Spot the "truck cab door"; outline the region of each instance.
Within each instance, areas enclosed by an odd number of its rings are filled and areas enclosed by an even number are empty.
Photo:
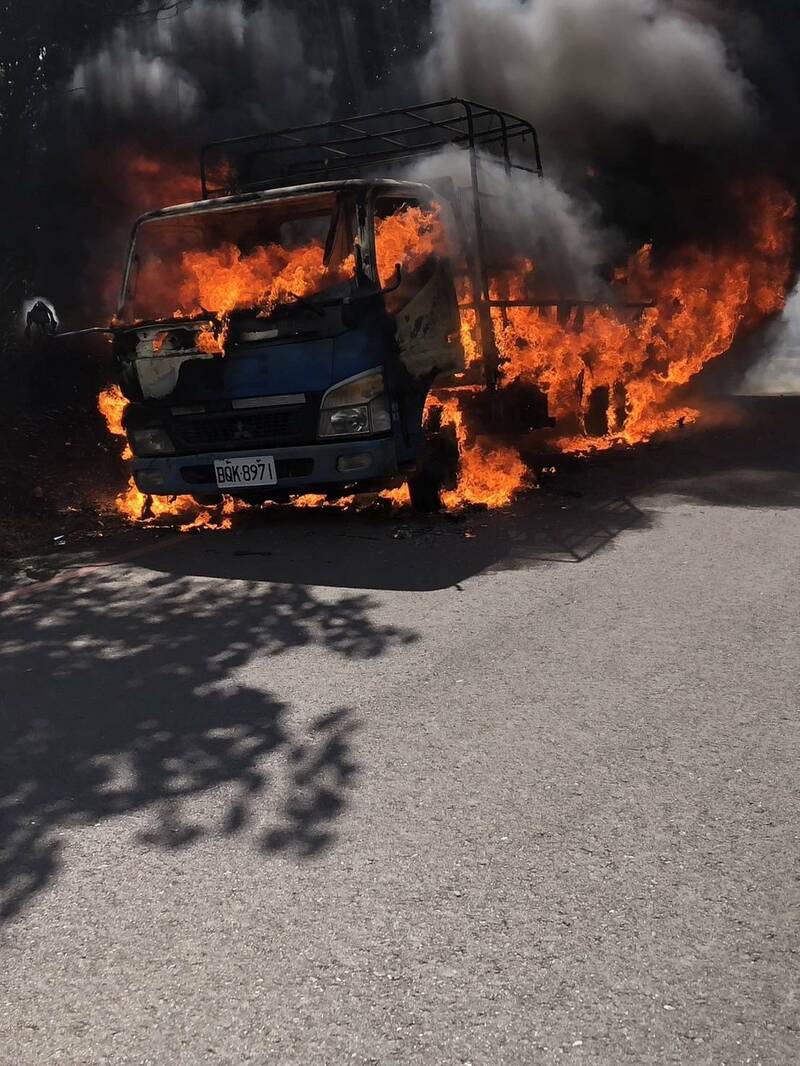
[[[385,294],[385,310],[392,324],[395,341],[395,367],[389,378],[399,420],[398,454],[402,459],[415,460],[424,448],[423,415],[430,387],[438,375],[464,369],[465,358],[460,336],[460,315],[443,213],[446,209],[441,205],[393,192],[380,191],[373,194],[371,206],[376,281],[384,287],[390,286],[398,265],[402,268],[400,285]]]
[[[397,341],[400,360],[415,379],[433,378],[442,372],[464,370],[464,353],[460,338],[460,322],[456,292],[450,263],[443,259],[436,259],[425,267],[427,277],[416,284],[413,276],[408,279],[407,288],[413,291],[402,293],[403,283],[397,291],[408,298],[395,312]]]
[[[443,204],[425,204],[414,198],[390,193],[378,193],[373,200],[373,218],[376,266],[379,284],[389,284],[398,264],[403,277],[398,288],[386,295],[386,310],[394,321],[399,359],[410,376],[417,381],[432,380],[437,374],[461,370],[464,366],[464,351],[461,343],[458,301],[448,247]]]

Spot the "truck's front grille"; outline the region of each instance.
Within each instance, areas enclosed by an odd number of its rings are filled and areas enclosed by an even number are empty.
[[[302,440],[309,435],[308,413],[305,407],[291,409],[283,408],[246,413],[221,414],[212,416],[185,418],[175,418],[173,425],[173,431],[179,446],[189,448],[210,448],[241,451],[252,445],[263,445],[284,444]]]

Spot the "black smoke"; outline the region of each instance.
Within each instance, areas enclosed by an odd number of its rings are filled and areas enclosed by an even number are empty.
[[[600,244],[610,251],[652,239],[661,250],[679,241],[718,239],[735,228],[739,207],[730,192],[733,177],[770,171],[797,188],[798,42],[791,0],[716,5],[705,0],[189,0],[165,18],[121,19],[77,53],[43,148],[40,233],[52,234],[60,253],[40,255],[40,289],[51,293],[65,318],[80,307],[84,320],[109,310],[91,301],[97,271],[85,274],[92,257],[120,262],[126,228],[134,214],[158,203],[130,201],[124,162],[134,148],[156,154],[191,174],[202,140],[438,96],[469,95],[516,112],[540,126],[547,170],[560,191],[550,199],[563,214],[558,226],[570,240],[570,226],[586,233],[585,249],[575,248],[589,263],[601,259]],[[75,267],[64,273],[65,256]]]

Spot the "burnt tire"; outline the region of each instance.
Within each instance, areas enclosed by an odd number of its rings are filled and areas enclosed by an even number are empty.
[[[588,396],[583,399],[579,417],[582,430],[586,436],[597,438],[606,437],[616,429],[624,426],[627,419],[627,391],[623,382],[617,382],[612,386],[598,386],[592,389]]]
[[[586,436],[600,438],[609,435],[609,419],[610,391],[608,386],[599,386],[592,389],[584,410],[584,425]]]

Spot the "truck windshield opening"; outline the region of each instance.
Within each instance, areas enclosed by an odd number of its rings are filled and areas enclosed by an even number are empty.
[[[353,222],[340,197],[332,193],[225,209],[211,209],[147,220],[137,230],[121,315],[125,322],[154,321],[211,314],[221,318],[241,309],[269,318],[279,305],[303,302],[334,288],[355,285]]]

